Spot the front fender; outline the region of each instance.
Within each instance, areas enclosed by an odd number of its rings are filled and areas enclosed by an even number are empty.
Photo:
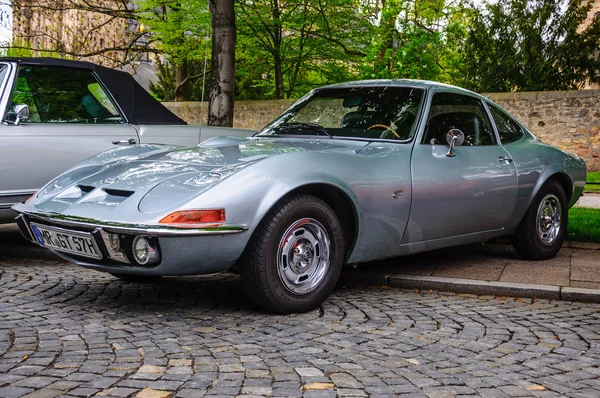
[[[356,218],[357,228],[360,229],[361,211],[357,197],[350,187],[343,181],[337,177],[330,174],[322,173],[309,173],[298,176],[293,185],[281,186],[277,186],[267,193],[261,202],[260,202],[256,211],[256,217],[257,223],[250,227],[254,230],[267,213],[282,199],[291,193],[309,185],[325,185],[330,186],[339,190],[349,199],[356,213]]]
[[[233,222],[246,227],[251,235],[272,207],[289,193],[308,184],[323,184],[337,188],[346,195],[358,213],[358,224],[360,220],[360,209],[356,195],[349,185],[337,175],[331,165],[322,164],[321,167],[292,167],[288,165],[297,163],[295,158],[302,159],[302,163],[317,164],[324,158],[312,153],[289,154],[285,158],[285,165],[276,157],[264,159],[246,167],[238,172],[226,177],[210,189],[185,205],[184,208],[226,208],[227,223]]]

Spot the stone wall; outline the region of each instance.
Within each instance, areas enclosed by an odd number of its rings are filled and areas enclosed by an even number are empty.
[[[580,156],[585,160],[590,171],[600,171],[600,90],[584,90],[580,91],[533,92],[511,93],[491,93],[485,95],[502,106],[522,122],[538,137],[545,142]],[[235,105],[234,127],[259,130],[290,106],[294,100],[272,100],[270,101],[237,101]],[[198,124],[200,116],[200,102],[183,102],[181,103],[163,103],[170,109],[189,123]],[[204,118],[206,118],[206,106],[204,106]]]
[[[260,130],[288,108],[296,100],[264,100],[260,101],[236,101],[234,109],[234,127],[255,130]],[[163,104],[174,113],[190,124],[199,124],[201,111],[205,122],[207,115],[207,103],[189,101],[191,102],[164,102]]]
[[[497,93],[485,94],[491,99],[502,106],[529,128],[538,138],[547,143],[579,156],[585,160],[589,171],[600,171],[600,90],[582,90],[580,91],[532,92],[514,93]]]

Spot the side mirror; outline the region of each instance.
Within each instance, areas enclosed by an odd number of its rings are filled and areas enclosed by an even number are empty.
[[[29,109],[28,105],[24,104],[19,104],[14,106],[13,112],[9,112],[9,118],[7,121],[11,124],[18,126],[21,121],[26,121],[29,117]]]
[[[446,136],[447,141],[449,145],[449,149],[445,156],[452,157],[456,156],[453,150],[455,146],[461,146],[464,142],[465,137],[463,132],[458,129],[451,129]]]

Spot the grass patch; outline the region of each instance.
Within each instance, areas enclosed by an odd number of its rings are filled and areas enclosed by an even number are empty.
[[[587,174],[586,181],[591,182],[600,182],[600,172],[588,172]],[[600,185],[596,184],[586,184],[584,190],[584,192],[600,192]]]
[[[571,241],[588,242],[596,242],[600,243],[600,209],[593,209],[574,207],[569,210],[569,220],[567,234],[567,240]]]

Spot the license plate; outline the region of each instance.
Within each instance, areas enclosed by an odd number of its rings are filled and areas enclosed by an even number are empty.
[[[101,259],[102,257],[91,234],[83,232],[78,232],[32,223],[30,225],[36,239],[41,246],[53,249],[58,251],[70,253],[90,258]]]

